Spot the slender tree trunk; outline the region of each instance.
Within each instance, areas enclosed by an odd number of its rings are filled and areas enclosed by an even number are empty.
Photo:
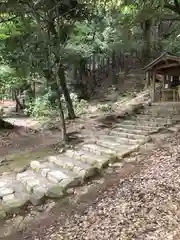
[[[56,90],[57,98],[57,102],[59,110],[60,117],[61,119],[62,129],[61,133],[62,131],[62,140],[65,144],[68,140],[66,129],[66,126],[64,114],[61,101],[61,97],[60,84],[58,77],[57,75],[56,79],[56,83],[57,85]]]
[[[115,52],[113,49],[112,56],[112,62],[111,67],[112,81],[113,84],[117,84],[116,71],[116,61]]]
[[[153,20],[149,19],[145,21],[144,21],[142,25],[143,32],[144,42],[143,55],[142,53],[143,57],[143,63],[145,66],[148,62],[151,55],[151,33],[152,21]]]
[[[62,64],[60,64],[59,67],[58,71],[58,75],[60,83],[63,93],[66,103],[68,111],[68,115],[69,119],[74,119],[76,118],[72,102],[66,83],[64,68]]]
[[[16,108],[16,112],[20,111],[18,110],[23,110],[25,106],[24,105],[24,100],[22,104],[18,97],[16,92],[15,94]]]
[[[95,55],[93,52],[92,61],[92,68],[93,80],[94,84],[96,81],[96,60]]]

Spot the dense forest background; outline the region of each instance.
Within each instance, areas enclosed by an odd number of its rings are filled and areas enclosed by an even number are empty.
[[[3,0],[0,4],[0,99],[12,99],[16,101],[16,111],[22,111],[26,114],[38,117],[56,114],[60,116],[63,130],[63,139],[66,140],[65,118],[74,119],[81,110],[81,106],[86,104],[93,98],[98,96],[99,91],[108,83],[106,87],[118,85],[122,72],[124,77],[133,71],[140,71],[144,65],[164,51],[168,51],[180,55],[180,46],[179,42],[180,34],[180,0],[165,1],[137,0],[124,0],[120,1],[112,0],[94,0],[90,1],[62,0]]]

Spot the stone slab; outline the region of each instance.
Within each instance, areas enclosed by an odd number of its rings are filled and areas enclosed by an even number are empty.
[[[13,193],[8,195],[7,195],[3,197],[3,201],[6,202],[7,202],[11,201],[15,199],[15,194]]]
[[[48,172],[47,177],[47,179],[55,183],[58,183],[64,179],[68,179],[69,177],[60,171],[56,170],[51,170],[53,171]]]
[[[63,168],[70,170],[79,177],[81,177],[83,179],[94,175],[96,171],[96,167],[95,167],[92,165],[84,163],[77,159],[73,158],[70,157],[63,154],[61,155],[55,157],[57,158],[50,158],[50,161],[52,161],[57,165]]]
[[[9,188],[3,187],[5,188],[0,188],[0,197],[4,197],[4,196],[14,193],[14,192],[13,188]]]
[[[56,185],[52,187],[49,189],[48,190],[46,194],[47,197],[54,198],[59,198],[63,197],[64,193],[65,195],[64,189],[60,184],[56,184]]]

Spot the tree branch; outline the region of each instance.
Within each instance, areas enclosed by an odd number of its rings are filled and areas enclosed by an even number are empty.
[[[13,16],[13,17],[6,19],[5,19],[1,17],[0,18],[0,23],[4,23],[15,20],[17,17],[18,16]]]
[[[178,0],[174,0],[174,4],[170,4],[166,1],[165,5],[164,3],[164,8],[168,9],[174,12],[174,13],[178,13],[176,14],[180,15],[180,2],[179,4]]]

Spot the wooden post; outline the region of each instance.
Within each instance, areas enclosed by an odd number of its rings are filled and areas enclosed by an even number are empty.
[[[150,78],[150,72],[148,71],[144,74],[146,75],[145,80],[146,78],[146,87],[148,88],[149,87],[151,83]]]
[[[153,72],[152,77],[152,97],[151,95],[152,99],[152,102],[156,101],[155,100],[155,84],[156,74],[157,73]]]
[[[162,88],[161,93],[162,94],[161,97],[161,101],[164,101],[165,99],[165,97],[164,90],[165,92],[164,88],[165,90],[166,78],[166,74],[163,74]]]
[[[166,75],[164,73],[163,75],[163,88],[165,88],[166,79]]]

